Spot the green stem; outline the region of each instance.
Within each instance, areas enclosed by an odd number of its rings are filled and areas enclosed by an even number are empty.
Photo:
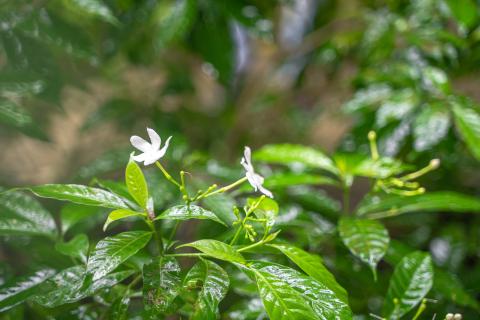
[[[262,240],[258,242],[245,247],[243,247],[236,250],[239,252],[246,251],[251,249],[262,245],[267,241],[264,240]]]
[[[221,188],[209,193],[203,195],[196,200],[198,200],[217,194],[225,192],[241,184],[246,181],[248,180],[246,179],[248,178],[244,177],[231,184]]]
[[[155,227],[154,223],[150,220],[146,220],[147,223],[149,227],[152,231],[154,235],[155,241],[157,245],[157,248],[160,256],[161,255],[163,254],[163,242],[160,235],[159,234]]]
[[[158,160],[155,164],[161,170],[167,180],[174,184],[178,187],[181,188],[182,186],[171,176],[161,164]]]
[[[241,232],[243,229],[243,224],[240,224],[235,234],[230,243],[230,245],[234,245],[238,239],[239,235],[240,237]]]
[[[416,313],[412,319],[413,320],[417,320],[426,308],[426,301],[427,300],[423,299]]]
[[[346,185],[344,183],[343,190],[343,210],[345,214],[349,214],[350,210],[350,188]]]
[[[171,243],[175,235],[179,225],[180,224],[180,220],[177,220],[175,223],[175,224],[170,233],[168,240],[169,244]]]

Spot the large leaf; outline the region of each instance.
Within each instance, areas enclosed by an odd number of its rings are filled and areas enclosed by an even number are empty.
[[[145,246],[149,241],[152,235],[152,232],[140,231],[127,231],[111,237],[108,237],[98,242],[93,253],[91,255],[88,260],[87,267],[87,272],[93,275],[93,281],[101,278],[116,268],[126,260]]]
[[[290,320],[319,319],[325,320],[336,319],[352,319],[352,315],[348,305],[336,296],[334,292],[329,289],[323,284],[291,268],[268,262],[258,261],[250,264],[248,269],[254,276],[256,280],[260,296],[270,319],[283,320]]]
[[[246,262],[243,256],[238,252],[231,246],[223,242],[217,240],[209,239],[203,239],[190,243],[179,246],[179,247],[192,247],[214,258],[231,262],[236,262],[242,264]]]
[[[98,290],[111,287],[132,275],[135,271],[121,271],[110,274],[97,280],[85,283],[85,279],[86,271],[84,266],[75,266],[64,270],[48,280],[42,285],[42,292],[34,298],[35,302],[46,307],[51,308],[65,304],[75,302],[92,295]]]
[[[432,287],[434,274],[433,271],[433,265],[429,254],[417,251],[404,257],[396,266],[393,274],[390,280],[389,288],[385,300],[383,312],[388,319],[399,319],[417,305],[426,295]]]
[[[125,181],[128,188],[129,193],[142,208],[147,209],[147,204],[149,195],[148,194],[148,189],[147,184],[145,178],[141,169],[136,162],[131,159],[128,164],[126,168],[125,177]]]
[[[348,296],[346,290],[338,284],[334,277],[324,265],[320,256],[309,253],[297,247],[287,244],[271,244],[270,246],[279,250],[284,254],[306,273],[313,278],[333,291],[338,298],[345,303],[348,304]]]
[[[326,170],[336,174],[337,170],[332,160],[319,150],[307,146],[288,144],[278,144],[276,145],[267,145],[256,151],[253,156],[257,160],[273,163],[287,164],[300,163],[310,167],[318,168]]]
[[[416,151],[424,151],[429,149],[439,143],[446,135],[450,126],[450,114],[445,106],[433,106],[427,105],[415,119],[413,125],[414,147]]]
[[[0,194],[0,234],[25,234],[42,235],[54,238],[57,233],[55,222],[51,214],[42,207],[35,199],[20,192],[9,191]]]
[[[41,197],[63,200],[86,205],[106,207],[115,209],[120,208],[128,209],[128,207],[122,199],[118,196],[105,190],[80,185],[70,184],[47,184],[29,188],[33,193]]]
[[[195,265],[188,273],[184,279],[184,283],[188,289],[194,289],[199,285],[201,286],[194,305],[194,310],[190,318],[193,320],[213,320],[217,319],[218,310],[218,306],[220,302],[225,296],[228,290],[229,284],[229,278],[227,273],[222,268],[212,261],[206,260],[202,260]]]
[[[74,238],[67,242],[56,242],[55,249],[59,252],[65,255],[80,259],[83,263],[87,261],[87,256],[89,247],[89,243],[87,235],[83,234],[77,234]]]
[[[357,209],[357,215],[364,216],[371,218],[382,218],[394,216],[409,212],[423,211],[428,212],[438,212],[442,211],[449,212],[480,212],[480,199],[454,192],[432,192],[419,195],[406,197],[397,195],[390,195],[383,197],[373,197],[365,198]]]
[[[453,112],[455,117],[456,126],[463,138],[468,147],[477,160],[480,160],[480,114],[473,109],[462,106],[459,104],[455,104],[453,108]]]
[[[196,219],[206,220],[204,219],[212,220],[221,224],[225,225],[225,223],[217,217],[214,213],[196,205],[179,205],[170,208],[165,211],[155,219],[158,219],[185,220]]]
[[[3,312],[23,302],[27,299],[37,294],[40,289],[40,285],[55,274],[54,270],[47,269],[38,271],[34,274],[20,279],[14,279],[12,283],[8,283],[4,285],[0,288],[0,312]]]
[[[159,259],[155,259],[151,262],[143,266],[143,298],[146,312],[152,317],[157,317],[167,312],[180,291],[181,281],[180,273],[181,271],[180,266],[174,257],[160,257]]]
[[[475,24],[478,16],[478,8],[476,2],[473,0],[447,0],[445,1],[454,17],[461,23],[465,25],[466,27],[470,27]]]
[[[104,232],[110,224],[115,221],[118,220],[126,218],[135,216],[138,217],[145,217],[146,215],[145,213],[139,212],[134,211],[126,209],[119,209],[112,211],[108,216],[106,221],[103,227]]]
[[[82,221],[92,217],[96,214],[102,209],[97,207],[93,207],[72,203],[68,203],[62,207],[60,214],[62,225],[62,232],[65,233],[74,226]]]
[[[379,262],[387,251],[390,239],[386,228],[380,223],[378,221],[344,217],[339,220],[338,227],[340,236],[344,244],[348,247],[351,252],[370,267],[376,279],[376,267]]]

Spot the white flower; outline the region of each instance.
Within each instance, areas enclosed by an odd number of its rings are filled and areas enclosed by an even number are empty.
[[[144,162],[145,166],[152,164],[164,156],[169,145],[170,140],[172,137],[170,136],[166,141],[163,147],[160,150],[161,142],[161,138],[153,129],[147,128],[147,130],[151,143],[138,136],[132,136],[130,139],[131,144],[143,153],[132,157],[134,161],[140,162]]]
[[[244,168],[246,172],[246,177],[250,184],[256,192],[258,190],[265,195],[273,199],[273,195],[270,191],[263,187],[264,179],[263,177],[255,172],[251,162],[251,150],[247,145],[244,150],[244,156],[241,160],[241,164]]]

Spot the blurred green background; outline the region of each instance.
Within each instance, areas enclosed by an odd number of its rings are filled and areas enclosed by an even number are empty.
[[[480,196],[480,120],[478,102],[480,98],[478,70],[480,65],[480,4],[474,0],[419,0],[413,1],[337,0],[48,0],[0,0],[0,184],[8,187],[58,182],[88,182],[95,176],[121,176],[130,151],[129,137],[134,134],[145,136],[145,126],[153,127],[163,137],[174,135],[169,155],[186,169],[201,165],[218,174],[225,164],[237,164],[245,144],[256,148],[268,143],[291,142],[315,146],[329,153],[336,151],[368,153],[367,131],[374,130],[378,133],[380,152],[423,167],[432,158],[440,158],[442,167],[422,181],[428,190],[453,190]],[[447,214],[437,218],[421,216],[414,231],[406,234],[401,226],[391,232],[394,237],[408,237],[410,244],[425,249],[431,248],[437,263],[461,275],[470,287],[469,292],[478,298],[480,273],[467,273],[478,266],[480,230],[478,217],[467,215],[454,219]],[[435,237],[437,246],[449,244],[448,256],[435,256]],[[361,182],[353,190],[354,201],[364,194]],[[375,299],[367,302],[375,308]]]

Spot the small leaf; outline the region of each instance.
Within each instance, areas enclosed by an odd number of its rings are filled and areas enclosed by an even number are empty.
[[[333,291],[339,299],[348,305],[348,296],[346,290],[338,284],[334,277],[324,265],[322,260],[319,256],[311,254],[297,247],[281,243],[283,244],[271,244],[270,246],[279,250],[310,276]]]
[[[409,212],[423,211],[428,212],[437,212],[441,211],[450,212],[480,212],[480,200],[470,196],[452,192],[431,192],[419,195],[406,197],[397,195],[390,195],[383,197],[370,197],[364,199],[357,209],[357,215],[376,219],[394,216]]]
[[[20,192],[9,191],[0,194],[0,208],[1,212],[0,219],[0,234],[22,234],[41,235],[53,238],[56,236],[57,232],[55,222],[50,213],[43,208],[37,200]]]
[[[82,13],[87,16],[97,17],[102,20],[109,23],[114,24],[118,24],[118,20],[116,18],[112,13],[109,7],[99,0],[67,0],[69,1],[64,1],[65,5],[69,8],[74,12],[78,14],[78,13]]]
[[[388,157],[382,157],[376,160],[359,154],[336,154],[334,160],[339,170],[343,176],[359,176],[371,178],[386,178],[402,172],[409,167],[404,165],[399,161]]]
[[[203,239],[190,243],[182,245],[176,248],[187,247],[192,247],[214,258],[231,262],[236,262],[241,264],[245,264],[246,262],[243,256],[238,252],[231,246],[223,242],[217,240],[209,239]]]
[[[101,278],[116,268],[131,256],[135,254],[147,244],[152,236],[152,232],[138,231],[128,231],[116,235],[112,237],[108,237],[98,242],[93,253],[91,255],[88,260],[87,267],[87,272],[93,275],[93,281]]]
[[[228,290],[229,284],[229,278],[227,273],[222,268],[212,261],[206,260],[201,260],[189,271],[184,280],[184,284],[190,291],[196,287],[201,286],[194,304],[194,309],[190,319],[193,320],[213,320],[217,319],[218,310],[218,306],[220,302],[225,296]]]
[[[117,272],[108,275],[95,281],[91,281],[85,285],[85,266],[74,266],[60,272],[48,280],[42,285],[41,294],[34,297],[33,301],[45,307],[51,308],[78,301],[92,295],[100,289],[111,287],[131,276],[134,272],[130,270]]]
[[[339,220],[338,229],[343,242],[355,256],[370,266],[376,280],[376,267],[378,263],[382,258],[386,252],[388,248],[390,238],[386,229],[382,224],[377,221],[343,217]]]
[[[453,113],[455,118],[455,122],[458,130],[463,138],[469,149],[477,160],[480,160],[480,114],[472,108],[468,108],[461,105],[457,103],[453,107]]]
[[[225,226],[225,223],[217,217],[214,213],[196,205],[180,205],[169,208],[165,211],[154,220],[160,219],[183,220],[197,219],[206,220],[204,219],[212,220],[221,224]]]
[[[126,184],[128,188],[129,193],[142,208],[146,209],[149,195],[148,194],[148,189],[147,184],[145,178],[141,169],[136,162],[131,159],[128,164],[126,168],[125,177]]]
[[[72,239],[68,242],[60,242],[56,243],[55,248],[57,251],[65,255],[80,259],[82,262],[86,262],[88,253],[89,245],[88,237],[84,234],[78,234]]]
[[[103,227],[103,231],[105,231],[110,224],[115,221],[129,217],[136,216],[140,217],[144,217],[147,215],[144,213],[138,212],[126,209],[118,209],[111,212],[110,213]]]
[[[278,144],[276,145],[267,145],[256,151],[253,156],[257,160],[272,163],[289,164],[296,163],[300,163],[310,167],[323,169],[335,174],[338,172],[331,159],[319,150],[307,146],[288,144]]]
[[[152,317],[157,317],[163,314],[168,313],[174,300],[180,292],[181,280],[180,273],[181,271],[180,266],[174,257],[162,257],[144,265],[143,270],[143,298],[146,312]]]
[[[55,274],[54,270],[47,269],[45,270],[41,270],[30,276],[19,279],[14,279],[12,283],[8,283],[4,285],[0,288],[0,312],[3,312],[23,302],[27,299],[35,295],[39,292],[40,285]]]
[[[265,219],[268,227],[275,225],[275,220],[278,215],[279,207],[276,201],[272,199],[268,198],[264,198],[257,207],[254,211],[254,213],[258,219]],[[258,198],[247,198],[247,205],[251,206],[260,199]]]
[[[314,279],[307,276],[291,268],[269,262],[257,261],[250,264],[248,271],[253,274],[256,280],[260,296],[270,319],[281,320],[288,320],[319,319],[323,320],[338,319],[346,320],[352,319],[352,315],[348,305],[341,300],[329,289],[324,285]]]
[[[431,288],[433,283],[433,267],[430,255],[422,252],[416,251],[404,257],[396,266],[393,274],[390,280],[389,288],[385,300],[383,311],[384,315],[389,319],[395,320],[400,318],[415,307],[424,298]]]
[[[81,185],[69,184],[47,184],[45,185],[36,186],[28,188],[36,195],[42,197],[68,201],[80,204],[105,207],[117,209],[118,208],[128,209],[128,207],[120,197],[114,194],[104,190]]]

